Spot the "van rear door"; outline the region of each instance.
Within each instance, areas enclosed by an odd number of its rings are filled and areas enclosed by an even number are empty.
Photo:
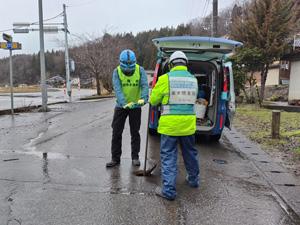
[[[222,38],[204,37],[194,36],[176,36],[172,37],[168,37],[153,39],[153,42],[160,52],[163,52],[171,55],[174,51],[179,50],[186,52],[197,53],[211,52],[212,53],[214,52],[216,56],[222,56],[232,52],[234,48],[238,47],[242,45],[242,43],[235,41]]]
[[[235,99],[234,81],[233,75],[232,62],[229,61],[229,62],[224,63],[225,70],[226,69],[229,73],[229,88],[228,103],[228,107],[227,111],[226,118],[225,126],[229,128],[230,129],[231,127],[233,118],[236,110]]]

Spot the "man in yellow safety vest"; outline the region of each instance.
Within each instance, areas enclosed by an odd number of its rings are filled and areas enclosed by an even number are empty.
[[[199,186],[199,169],[198,154],[197,149],[193,146],[195,145],[196,117],[194,110],[194,105],[197,99],[198,89],[197,80],[193,75],[188,72],[187,67],[188,60],[185,54],[180,51],[176,51],[170,56],[169,63],[170,72],[159,77],[158,81],[152,91],[150,98],[150,105],[156,105],[161,104],[161,115],[159,120],[158,131],[161,135],[160,153],[161,159],[162,188],[158,187],[155,191],[157,195],[169,200],[174,200],[176,196],[177,157],[177,144],[181,144],[183,158],[187,173],[186,180],[189,186],[196,188]]]
[[[112,131],[111,154],[112,156],[111,161],[106,164],[106,167],[114,167],[120,164],[120,160],[122,151],[122,135],[125,123],[127,117],[129,117],[129,121],[131,137],[131,152],[132,164],[135,166],[140,166],[139,154],[140,150],[140,136],[139,132],[141,123],[141,108],[148,100],[148,96],[149,88],[146,74],[144,69],[136,63],[136,57],[133,51],[128,49],[122,51],[120,55],[120,65],[113,71],[113,85],[116,96],[116,104],[112,124],[113,133]]]

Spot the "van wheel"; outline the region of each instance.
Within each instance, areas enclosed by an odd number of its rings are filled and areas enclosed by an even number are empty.
[[[153,136],[158,134],[156,129],[148,128],[148,130],[149,134]]]
[[[196,132],[195,135],[195,139],[196,143],[208,143],[209,141],[209,137],[207,135],[199,133],[200,132]]]
[[[210,138],[210,141],[214,142],[218,142],[220,140],[221,136],[221,134],[216,134],[218,135],[210,135],[209,140]]]

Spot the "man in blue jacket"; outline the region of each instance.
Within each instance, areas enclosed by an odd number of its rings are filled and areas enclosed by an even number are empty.
[[[131,137],[131,152],[132,164],[135,166],[140,166],[139,156],[140,148],[140,136],[139,132],[141,123],[141,108],[148,100],[148,94],[149,90],[147,76],[144,69],[136,63],[136,57],[133,51],[127,49],[121,52],[120,57],[120,65],[113,71],[113,85],[116,96],[116,105],[113,118],[112,125],[113,130],[112,134],[111,151],[112,157],[111,161],[106,164],[106,167],[114,167],[119,165],[122,151],[122,134],[127,116],[129,117],[129,121]]]

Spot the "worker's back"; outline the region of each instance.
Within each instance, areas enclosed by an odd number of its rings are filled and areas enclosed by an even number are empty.
[[[196,130],[196,117],[194,113],[194,106],[195,98],[197,95],[197,80],[187,70],[187,66],[177,66],[172,68],[170,72],[160,77],[154,89],[153,89],[150,102],[154,104],[161,102],[162,106],[161,116],[159,120],[158,133],[159,133],[171,136],[185,136],[194,134]],[[184,91],[179,92],[184,94],[183,98],[176,102],[170,98],[176,99],[178,93],[174,93],[170,87],[170,78],[175,77],[177,81],[176,87]],[[185,86],[189,82],[190,89],[188,90],[180,88]],[[177,103],[173,105],[172,101]],[[183,104],[179,104],[182,100]]]

